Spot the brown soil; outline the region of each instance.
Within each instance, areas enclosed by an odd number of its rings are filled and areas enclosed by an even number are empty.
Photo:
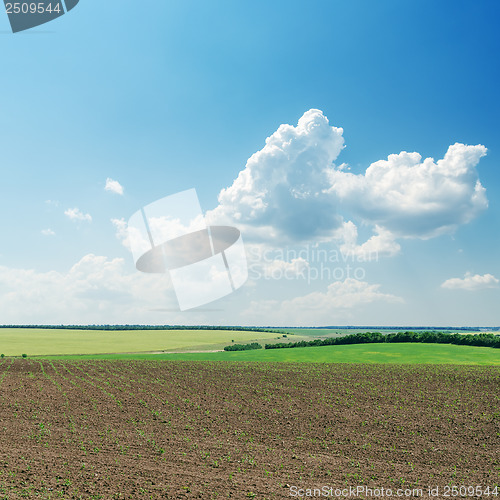
[[[443,497],[445,485],[491,487],[500,483],[500,415],[499,404],[500,370],[496,367],[290,364],[158,361],[44,361],[4,359],[0,364],[0,498],[97,498],[203,498],[293,498],[294,488],[364,486],[396,489],[421,488],[428,499],[427,486],[440,486],[439,498]],[[341,497],[332,494],[329,498],[365,498],[364,494]]]

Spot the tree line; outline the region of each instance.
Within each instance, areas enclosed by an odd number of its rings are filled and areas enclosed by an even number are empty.
[[[417,332],[407,331],[402,332],[386,334],[375,332],[358,333],[341,337],[334,337],[309,341],[304,341],[285,343],[269,344],[265,344],[265,349],[273,349],[303,347],[356,344],[373,343],[399,343],[404,342],[427,343],[435,343],[463,345],[500,348],[500,335],[483,333],[471,335],[472,334],[455,334],[431,331]]]
[[[125,325],[0,325],[0,328],[8,329],[56,329],[79,330],[93,330],[114,331],[137,330],[215,330],[238,331],[251,331],[260,332],[283,333],[280,331],[266,327],[224,326],[210,325],[137,325],[139,324],[131,325],[127,324]]]

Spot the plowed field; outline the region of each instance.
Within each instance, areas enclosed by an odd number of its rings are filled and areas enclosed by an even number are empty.
[[[360,485],[397,490],[422,487],[427,498],[427,486],[466,485],[494,488],[500,481],[500,368],[490,367],[419,365],[292,364],[159,361],[41,361],[6,358],[0,362],[0,498],[237,498],[291,498],[299,488],[342,488]]]

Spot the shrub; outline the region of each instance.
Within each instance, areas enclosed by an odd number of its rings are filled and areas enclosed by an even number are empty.
[[[22,358],[26,358],[29,356],[27,354],[23,353],[22,356]]]

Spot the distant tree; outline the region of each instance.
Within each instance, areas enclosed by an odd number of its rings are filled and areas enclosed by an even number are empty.
[[[397,333],[383,334],[379,332],[373,332],[359,333],[336,338],[332,337],[323,340],[319,339],[308,341],[274,344],[266,344],[264,349],[271,349],[322,346],[333,345],[341,345],[371,343],[434,343],[464,345],[500,348],[500,339],[497,335],[484,333],[476,334],[466,334],[450,333],[431,331],[417,332],[407,331],[403,332],[401,331]]]
[[[224,347],[225,352],[226,351],[242,351],[247,350],[262,349],[262,347],[259,343],[253,342],[255,343],[245,344],[236,344]]]

